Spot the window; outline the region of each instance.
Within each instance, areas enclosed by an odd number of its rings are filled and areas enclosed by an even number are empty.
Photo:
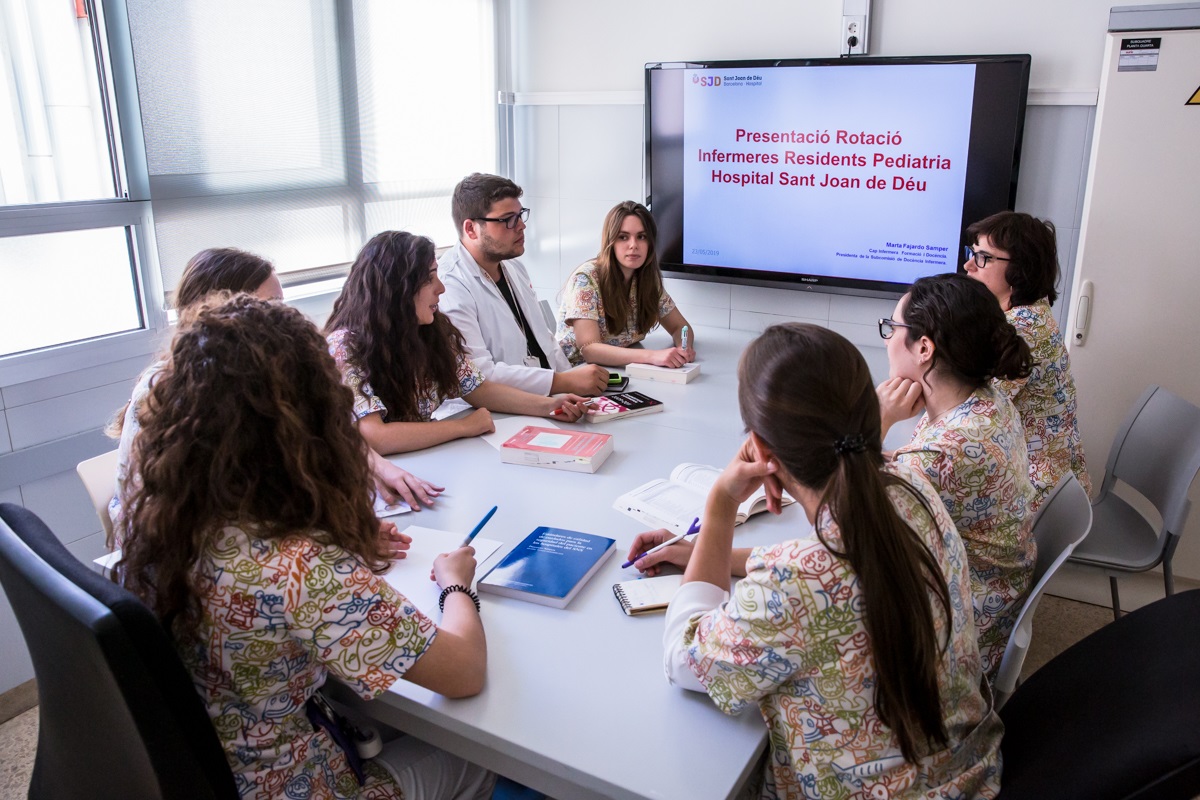
[[[126,197],[124,167],[107,69],[103,26],[86,3],[0,1],[0,288],[0,358],[35,349],[146,328],[138,285],[138,229],[146,209]]]
[[[151,0],[127,0],[142,116],[162,284],[169,292],[192,254],[206,247],[233,245],[271,259],[287,285],[343,274],[362,244],[380,229],[399,228],[429,235],[442,245],[454,240],[449,201],[455,182],[471,171],[494,171],[496,116],[491,4],[488,0],[440,0],[436,3],[314,0],[210,0],[168,3]]]

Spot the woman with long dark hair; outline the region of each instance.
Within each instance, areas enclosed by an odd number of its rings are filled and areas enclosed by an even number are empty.
[[[994,676],[1030,585],[1037,550],[1031,534],[1035,491],[1030,481],[1024,430],[1014,405],[993,383],[993,379],[1017,380],[1030,374],[1031,351],[1010,324],[985,286],[960,274],[948,274],[919,279],[898,303],[891,319],[880,320],[880,335],[886,339],[891,378],[878,388],[884,429],[925,410],[909,444],[895,450],[895,459],[922,473],[933,483],[965,543],[971,568],[977,632],[986,675]]]
[[[217,305],[202,302],[182,325],[145,400],[132,458],[141,479],[131,488],[122,522],[125,546],[115,574],[156,613],[171,633],[213,721],[242,797],[411,798],[425,769],[450,771],[453,797],[488,797],[493,779],[487,772],[442,753],[428,759],[430,748],[400,740],[357,774],[327,729],[314,727],[313,697],[331,673],[368,699],[402,678],[451,697],[479,693],[486,670],[486,641],[470,585],[477,565],[469,546],[437,557],[432,571],[443,591],[444,612],[439,626],[381,579],[404,536],[383,536],[372,507],[365,445],[352,426],[351,399],[317,329],[295,309],[242,294]]]
[[[1064,475],[1072,471],[1087,492],[1092,490],[1078,428],[1076,391],[1063,338],[1051,309],[1058,296],[1059,271],[1054,224],[1021,212],[1003,211],[970,225],[965,233],[974,246],[966,248],[963,267],[967,276],[984,284],[996,298],[1009,321],[1031,349],[1033,363],[1028,377],[995,380],[997,387],[1011,398],[1019,413],[1025,430],[1031,480],[1036,492],[1036,508]]]
[[[325,327],[329,348],[355,397],[354,410],[360,432],[372,448],[384,454],[419,450],[459,438],[493,432],[490,411],[549,417],[568,422],[578,420],[585,411],[584,398],[572,394],[536,395],[493,381],[485,381],[467,355],[462,338],[447,316],[438,310],[438,299],[444,289],[437,272],[433,241],[407,232],[387,231],[376,235],[360,250]],[[432,414],[445,399],[460,397],[477,409],[466,417],[432,421]]]
[[[633,201],[625,201],[612,208],[603,222],[601,248],[596,258],[578,267],[568,280],[561,301],[556,339],[572,364],[592,363],[610,366],[622,366],[638,362],[676,368],[695,360],[695,334],[664,287],[656,246],[657,226],[647,207]],[[672,337],[674,346],[662,349],[630,349],[631,345],[641,342],[653,328],[660,324]]]
[[[879,408],[867,365],[853,344],[828,329],[802,324],[774,325],[746,349],[739,366],[739,406],[750,436],[710,490],[695,546],[675,545],[639,561],[637,566],[652,572],[663,560],[686,566],[682,585],[669,606],[664,642],[667,674],[674,683],[706,692],[723,711],[733,714],[756,703],[770,730],[764,797],[992,797],[999,790],[1001,724],[981,691],[981,665],[975,639],[966,556],[961,539],[932,486],[914,470],[882,459]],[[815,531],[777,545],[746,550],[732,547],[736,507],[765,482],[774,512],[784,489],[803,507]],[[639,535],[629,557],[664,539],[666,531]],[[730,575],[742,577],[729,596]]]

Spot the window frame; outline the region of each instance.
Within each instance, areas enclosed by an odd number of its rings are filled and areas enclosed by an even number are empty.
[[[119,155],[110,139],[115,179],[124,189],[124,198],[0,207],[0,238],[24,235],[123,226],[130,228],[135,250],[131,266],[144,327],[0,357],[0,388],[154,353],[160,348],[173,321],[164,304],[164,286],[155,233],[151,183],[161,195],[154,199],[170,201],[186,194],[201,199],[223,196],[204,176],[150,176],[146,151],[126,0],[84,0],[93,25],[94,43],[108,130],[119,136]],[[366,208],[371,201],[406,199],[387,192],[383,184],[363,182],[354,31],[354,3],[350,0],[332,0],[338,29],[336,58],[341,72],[344,182],[335,186],[354,198],[348,223],[365,232]],[[495,168],[500,175],[512,172],[512,108],[502,98],[511,97],[511,0],[491,0],[491,37],[493,42],[495,95],[494,116]],[[280,275],[287,297],[305,298],[332,292],[330,279],[344,278],[351,265],[347,262],[290,271]],[[327,175],[321,170],[289,177],[297,183],[282,189],[326,186]],[[322,286],[319,292],[305,291],[307,283]],[[280,189],[264,183],[262,190]]]
[[[91,21],[101,96],[105,102],[106,130],[119,137],[120,154],[111,138],[107,146],[113,161],[114,189],[124,197],[39,204],[0,206],[0,238],[114,227],[128,227],[134,246],[130,265],[143,325],[142,329],[118,332],[0,357],[0,388],[155,352],[169,321],[161,305],[147,300],[162,293],[157,260],[140,114],[133,72],[132,52],[124,0],[86,0],[85,7]]]

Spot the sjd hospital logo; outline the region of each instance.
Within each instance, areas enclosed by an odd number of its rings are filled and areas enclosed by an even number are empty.
[[[693,76],[693,83],[702,86],[720,86],[722,81],[721,76],[703,76],[695,74]]]

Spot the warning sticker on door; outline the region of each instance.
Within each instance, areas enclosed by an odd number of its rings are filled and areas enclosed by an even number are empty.
[[[1184,105],[1193,105],[1200,106],[1200,87],[1198,87],[1195,92],[1191,95],[1190,99]]]
[[[1117,72],[1133,72],[1156,71],[1161,45],[1161,36],[1150,38],[1138,38],[1122,39],[1118,60]]]

